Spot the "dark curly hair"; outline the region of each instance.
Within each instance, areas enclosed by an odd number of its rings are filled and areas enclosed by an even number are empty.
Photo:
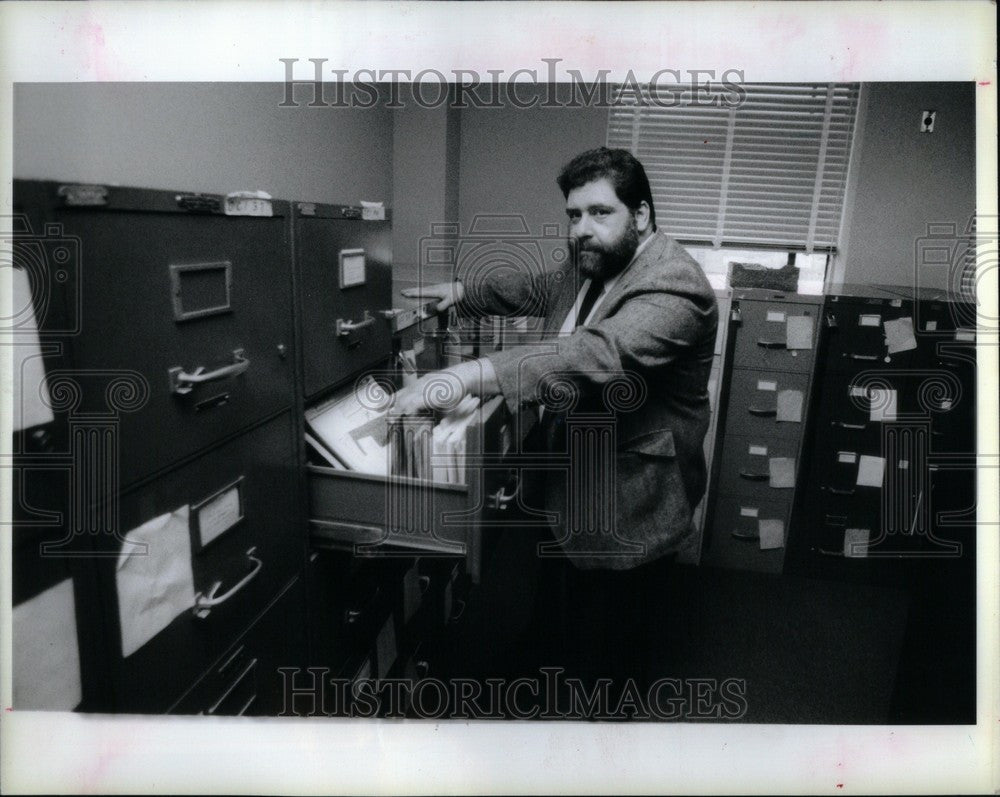
[[[618,197],[630,210],[635,211],[644,200],[649,206],[651,226],[655,229],[655,210],[648,178],[641,163],[628,150],[601,147],[581,153],[563,167],[556,181],[566,199],[570,191],[598,179],[607,178],[613,186]]]

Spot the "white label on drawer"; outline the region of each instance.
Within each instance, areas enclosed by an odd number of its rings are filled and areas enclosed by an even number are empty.
[[[937,320],[930,320],[925,323],[925,331],[929,331],[931,332],[937,330]]]
[[[746,517],[757,518],[759,514],[758,508],[754,507],[740,507],[740,516]]]
[[[868,389],[865,387],[851,385],[849,391],[850,397],[855,397],[868,398]]]
[[[890,301],[890,306],[895,307],[893,308],[898,308],[902,306],[902,300],[900,299],[894,299]]]
[[[858,321],[859,326],[876,327],[880,327],[882,324],[881,316],[876,314],[861,314]]]
[[[197,511],[197,515],[200,543],[203,548],[242,519],[240,488],[242,481],[225,490],[199,507]]]
[[[786,319],[786,313],[779,311],[768,311],[766,320],[769,322],[775,322],[784,323]]]
[[[748,451],[749,455],[762,456],[767,456],[768,450],[766,446],[756,445],[750,444]]]
[[[870,529],[846,528],[845,532],[843,550],[844,557],[855,558],[862,558],[866,557],[870,541]]]
[[[908,460],[904,459],[900,459],[898,463],[898,469],[903,470],[908,470],[909,466]]]
[[[951,410],[953,403],[953,399],[943,399],[940,404],[940,410],[945,411]]]
[[[857,460],[857,454],[854,452],[844,451],[840,451],[838,454],[838,462],[846,464],[855,464]]]
[[[778,382],[774,381],[761,380],[757,382],[757,389],[761,391],[777,391],[777,383]]]
[[[955,341],[968,342],[973,342],[975,339],[975,333],[970,330],[955,330]]]
[[[366,270],[365,251],[361,249],[348,249],[340,251],[340,288],[346,288],[366,284]]]
[[[415,356],[417,356],[423,353],[425,349],[425,340],[421,337],[417,337],[413,343],[412,349]]]

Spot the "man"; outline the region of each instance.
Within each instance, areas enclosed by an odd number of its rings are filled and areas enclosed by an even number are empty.
[[[501,394],[512,411],[537,406],[541,418],[533,436],[535,446],[564,464],[545,471],[544,509],[555,514],[554,539],[571,567],[565,567],[571,606],[591,608],[577,613],[580,627],[569,637],[580,655],[612,654],[623,645],[637,645],[636,616],[643,608],[636,603],[662,576],[658,566],[673,556],[692,530],[691,514],[705,491],[706,469],[702,447],[709,420],[708,382],[718,318],[715,296],[698,263],[675,241],[656,229],[653,199],[644,168],[628,151],[600,148],[582,153],[565,166],[557,180],[566,200],[571,256],[561,267],[547,273],[486,275],[407,291],[407,296],[440,299],[436,308],[481,315],[533,314],[545,317],[542,344],[509,349],[435,373],[434,380],[451,379],[460,391],[484,396]],[[407,413],[434,406],[434,394],[426,378],[397,394],[396,409]]]

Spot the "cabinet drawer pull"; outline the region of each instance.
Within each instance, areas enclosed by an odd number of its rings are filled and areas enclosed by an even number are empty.
[[[842,421],[832,421],[831,425],[842,429],[859,431],[863,430],[867,427],[867,423],[850,423]]]
[[[415,663],[414,667],[417,675],[420,679],[426,678],[430,670],[430,666],[428,660],[420,660]]]
[[[449,619],[449,623],[454,623],[458,621],[463,615],[466,608],[466,601],[460,599],[456,599],[456,603],[458,604],[458,609],[456,613],[455,611]]]
[[[354,625],[358,623],[363,616],[363,611],[356,609],[347,609],[344,614],[344,623],[347,625]]]
[[[748,408],[748,412],[752,415],[760,417],[776,417],[777,412],[777,408],[761,408],[752,406]]]
[[[837,319],[835,315],[831,313],[827,313],[825,316],[825,324],[828,329],[836,329],[838,325]]]
[[[760,347],[767,349],[787,349],[787,344],[783,341],[778,341],[758,339],[756,344]]]
[[[199,366],[189,373],[180,367],[173,367],[168,370],[171,392],[178,395],[185,395],[191,392],[196,385],[213,381],[217,381],[233,377],[243,373],[250,367],[251,361],[245,357],[244,349],[236,349],[232,351],[233,362],[211,371],[206,372],[204,366]]]
[[[821,489],[826,491],[833,495],[846,496],[850,496],[855,494],[855,490],[853,488],[847,489],[837,488],[826,486],[822,486]]]
[[[349,320],[345,321],[338,318],[336,322],[336,332],[337,336],[346,336],[358,330],[371,326],[375,323],[376,318],[365,308],[362,320],[357,322]]]
[[[220,596],[216,594],[222,585],[222,581],[216,581],[209,590],[207,596],[200,593],[196,594],[195,604],[192,610],[196,617],[203,619],[208,616],[213,608],[227,601],[253,580],[260,573],[264,562],[255,556],[256,546],[247,550],[247,557],[254,566],[251,571],[228,591]]]
[[[429,588],[431,581],[430,576],[424,575],[418,578],[418,587],[421,595],[426,594]]]
[[[760,482],[769,480],[769,474],[764,473],[741,470],[739,476],[744,479],[750,481]]]
[[[850,353],[849,356],[851,359],[859,361],[868,361],[873,362],[879,359],[878,355],[866,355],[854,353]]]
[[[759,540],[759,534],[756,532],[748,532],[735,529],[731,532],[733,538],[747,542]]]
[[[513,492],[509,494],[506,493],[506,487],[502,486],[494,493],[490,497],[488,501],[489,508],[498,509],[503,510],[516,498],[520,490],[520,483],[519,481]]]

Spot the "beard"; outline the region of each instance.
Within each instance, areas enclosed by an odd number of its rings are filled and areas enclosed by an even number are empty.
[[[577,263],[580,274],[585,277],[606,281],[623,271],[632,260],[639,243],[639,236],[635,219],[631,218],[627,227],[617,239],[606,245],[593,241],[583,245],[577,244]]]

